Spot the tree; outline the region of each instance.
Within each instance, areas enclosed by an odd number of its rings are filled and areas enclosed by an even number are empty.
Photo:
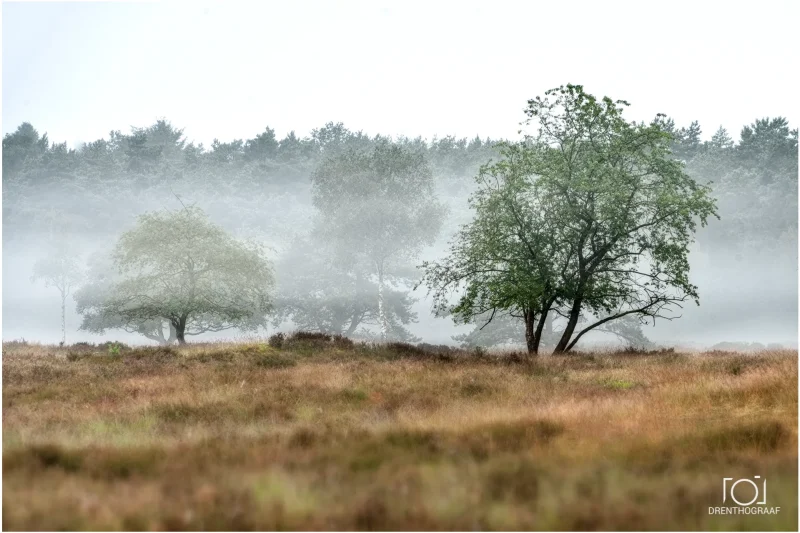
[[[690,160],[698,154],[702,147],[701,139],[702,131],[698,121],[693,121],[688,128],[683,128],[673,133],[672,151],[678,159],[685,161]],[[670,122],[669,127],[673,126]]]
[[[713,150],[720,151],[724,151],[733,149],[735,143],[724,127],[720,126],[713,136],[708,146]]]
[[[481,318],[490,323],[498,313],[524,320],[525,340],[529,353],[537,354],[549,310],[559,303],[557,263],[567,261],[556,240],[558,221],[550,216],[534,190],[535,182],[529,179],[529,150],[523,145],[502,144],[500,148],[502,158],[497,164],[484,166],[476,179],[479,188],[470,196],[469,205],[475,212],[474,220],[462,226],[452,242],[449,256],[440,262],[425,262],[422,266],[425,272],[420,284],[426,283],[434,294],[434,307],[437,315],[451,315],[457,323],[469,324]],[[455,305],[451,305],[449,295],[460,290],[462,294]]]
[[[684,172],[683,165],[670,156],[671,135],[665,131],[661,115],[649,124],[628,123],[621,115],[627,102],[596,98],[584,92],[581,86],[570,85],[552,90],[528,102],[526,126],[535,123],[537,131],[520,142],[503,146],[503,160],[483,168],[478,177],[480,188],[471,199],[476,218],[461,230],[452,245],[450,256],[441,263],[425,263],[425,280],[433,290],[438,311],[451,310],[456,318],[466,322],[485,313],[512,312],[525,319],[528,351],[535,355],[548,314],[555,311],[567,320],[554,352],[568,352],[584,334],[607,323],[626,316],[673,318],[667,312],[689,298],[699,303],[697,288],[689,282],[688,250],[698,221],[703,224],[716,213],[708,188],[699,185]],[[583,314],[596,317],[578,332],[575,328]],[[449,296],[454,290],[462,292],[456,306],[449,306]]]
[[[798,129],[790,130],[787,119],[783,117],[759,119],[742,129],[740,141],[736,149],[739,161],[745,168],[758,170],[764,183],[769,183],[784,177],[796,183],[797,177],[798,153]]]
[[[66,341],[66,299],[70,292],[82,279],[82,274],[78,258],[69,252],[65,246],[56,246],[49,255],[38,260],[34,265],[31,281],[43,280],[46,287],[54,287],[59,291],[61,298],[61,325],[62,335],[61,344],[64,345]]]
[[[702,247],[723,263],[729,261],[732,255],[740,258],[744,256],[769,256],[775,259],[777,254],[787,260],[796,256],[797,200],[797,130],[790,130],[786,118],[762,118],[743,128],[740,143],[736,145],[724,129],[720,128],[703,151],[687,163],[687,172],[699,181],[710,185],[718,202],[719,211],[727,223],[707,228],[697,235]]]
[[[384,291],[386,282],[408,278],[399,274],[404,264],[418,255],[425,244],[432,244],[442,224],[444,209],[433,197],[434,186],[432,176],[423,154],[410,151],[386,141],[376,143],[375,148],[362,150],[350,149],[325,159],[313,174],[312,200],[321,215],[316,231],[323,240],[333,243],[339,254],[353,255],[369,264],[376,279],[378,312],[382,339],[387,339],[389,328]]]
[[[199,208],[190,207],[174,212],[153,212],[140,216],[137,226],[122,235],[114,249],[113,261],[122,278],[111,284],[103,298],[87,298],[81,308],[84,314],[84,329],[102,330],[112,323],[128,328],[138,328],[149,323],[160,328],[161,321],[167,321],[175,331],[175,337],[180,344],[185,344],[185,336],[234,328],[252,330],[266,324],[266,314],[270,309],[269,291],[274,283],[271,268],[260,246],[236,241],[210,221]]]
[[[258,135],[253,139],[247,140],[244,146],[244,155],[246,160],[263,162],[265,160],[274,158],[277,153],[278,147],[278,142],[275,135],[275,131],[271,128],[267,127],[264,132]]]
[[[24,165],[37,162],[49,148],[49,141],[46,133],[40,136],[37,130],[29,123],[24,122],[14,132],[5,135],[2,142],[3,152],[2,169],[4,181],[22,169]]]
[[[352,337],[370,337],[364,326],[381,326],[379,311],[375,296],[377,289],[375,281],[371,279],[369,266],[360,261],[349,260],[338,257],[324,242],[296,240],[277,266],[278,287],[273,322],[276,327],[289,318],[297,328],[306,331],[315,331]],[[405,290],[386,290],[384,294],[386,317],[390,339],[408,341],[414,336],[404,327],[417,319],[411,308],[414,301]]]
[[[109,251],[98,251],[89,259],[90,269],[86,276],[89,281],[80,287],[74,294],[77,312],[83,316],[80,329],[94,333],[100,334],[110,329],[121,329],[127,332],[139,334],[162,345],[173,344],[177,338],[175,327],[168,321],[160,317],[135,319],[110,313],[99,313],[94,311],[105,306],[112,297],[115,286],[125,278],[115,267],[113,257]]]

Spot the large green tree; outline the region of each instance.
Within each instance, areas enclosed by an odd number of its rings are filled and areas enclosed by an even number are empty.
[[[485,313],[516,311],[525,318],[528,352],[537,353],[543,327],[549,312],[560,312],[567,320],[554,352],[568,352],[588,331],[625,316],[673,318],[669,311],[688,299],[698,302],[697,288],[689,282],[688,248],[697,225],[717,213],[708,189],[698,184],[684,172],[683,164],[672,157],[670,146],[673,139],[660,116],[649,124],[628,122],[622,115],[626,102],[595,98],[578,85],[556,88],[528,102],[526,125],[535,127],[535,132],[518,143],[504,145],[501,161],[483,168],[478,178],[480,188],[472,197],[476,218],[457,235],[448,258],[438,263],[425,263],[425,280],[433,290],[439,310],[451,310],[456,318],[466,322]],[[449,307],[449,297],[454,289],[461,293],[456,305]],[[596,317],[577,330],[579,320],[584,313]]]
[[[148,324],[154,327],[169,323],[178,342],[184,344],[186,336],[234,328],[250,330],[266,324],[266,315],[270,308],[270,293],[273,283],[271,267],[259,246],[235,240],[210,221],[199,208],[190,207],[177,211],[153,212],[140,216],[137,226],[122,235],[113,251],[113,261],[121,277],[102,291],[86,291],[79,300],[79,309],[84,315],[84,328],[98,330],[121,325],[138,329]]]

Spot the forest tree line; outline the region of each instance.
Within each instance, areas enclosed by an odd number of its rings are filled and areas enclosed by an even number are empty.
[[[425,249],[458,236],[464,225],[476,222],[465,208],[466,197],[480,198],[480,180],[506,172],[501,166],[518,157],[529,157],[523,142],[446,137],[430,140],[365,135],[331,122],[302,139],[292,132],[280,139],[270,127],[252,139],[196,145],[165,119],[148,127],[110,133],[109,137],[70,149],[25,123],[3,138],[4,246],[33,240],[49,247],[49,266],[38,263],[36,277],[48,279],[48,272],[62,271],[61,281],[49,277],[62,293],[62,306],[71,290],[83,315],[83,329],[100,332],[119,327],[161,342],[184,340],[184,336],[234,327],[242,329],[290,323],[301,329],[353,336],[416,341],[407,326],[415,321],[413,286],[420,282],[419,256]],[[735,249],[743,254],[796,253],[797,211],[797,130],[791,130],[783,117],[760,119],[742,128],[737,141],[722,127],[707,141],[697,121],[679,129],[668,117],[660,117],[649,149],[659,148],[664,133],[665,159],[677,163],[671,173],[683,172],[701,187],[706,186],[722,221],[697,230],[697,245],[710,252]],[[218,243],[241,251],[239,267],[256,273],[249,297],[236,305],[253,313],[229,312],[236,306],[222,305],[196,312],[190,324],[170,310],[127,312],[121,299],[108,297],[123,264],[106,251],[83,259],[74,250],[56,253],[57,243],[75,234],[108,242],[143,231],[141,240],[128,239],[130,264],[150,264],[148,242],[169,238],[169,223],[151,218],[131,229],[133,217],[168,206],[210,236],[218,226],[234,236],[270,245],[272,254],[241,248],[217,234]],[[495,300],[488,308],[439,306],[439,314],[462,313],[461,320],[477,324],[475,331],[456,340],[468,345],[495,345],[536,338],[537,346],[558,347],[565,331],[609,314],[608,295],[598,296],[596,309],[566,310],[574,300],[564,283],[552,296],[552,313]],[[632,313],[596,326],[633,344],[647,344],[639,323],[643,314]],[[231,292],[216,297],[226,301],[239,297],[231,284]],[[156,280],[138,279],[139,294]],[[267,261],[269,270],[260,270],[258,256]],[[616,121],[618,112],[608,108],[603,111]],[[681,282],[686,294],[694,294],[690,284]],[[551,279],[542,268],[538,280]],[[497,281],[484,279],[479,283],[486,287]],[[636,124],[622,128],[632,133]],[[595,297],[586,292],[583,302]]]

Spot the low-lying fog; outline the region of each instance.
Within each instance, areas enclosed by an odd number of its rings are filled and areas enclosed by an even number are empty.
[[[254,239],[264,244],[277,276],[274,301],[287,303],[286,289],[301,270],[313,283],[313,267],[298,251],[298,238],[310,238],[319,213],[312,201],[311,175],[331,154],[372,145],[377,139],[349,131],[340,124],[328,124],[302,139],[291,134],[279,140],[271,129],[253,139],[200,147],[190,144],[176,127],[163,120],[151,126],[71,149],[47,140],[30,125],[23,125],[3,140],[3,340],[23,339],[54,344],[61,340],[61,298],[57,289],[32,280],[35,262],[61,248],[77,261],[85,275],[82,283],[75,283],[66,299],[66,343],[117,340],[132,344],[153,343],[141,335],[113,328],[100,335],[78,329],[83,319],[76,311],[75,292],[91,280],[91,268],[99,250],[110,250],[124,231],[133,227],[137,216],[149,211],[181,209],[181,202],[199,207],[216,223],[236,237]],[[691,281],[699,287],[700,306],[686,302],[679,318],[642,327],[645,336],[660,345],[709,346],[726,341],[797,346],[797,132],[778,119],[746,126],[741,138],[729,139],[720,131],[712,138],[693,129],[676,127],[675,151],[696,181],[712,184],[721,217],[699,231],[691,255]],[[462,140],[446,137],[433,141],[398,139],[388,141],[420,152],[435,181],[435,199],[448,209],[434,243],[401,264],[405,282],[387,287],[413,298],[410,309],[418,317],[401,325],[409,335],[428,343],[457,345],[452,336],[470,332],[474,326],[454,326],[451,318],[434,318],[425,286],[411,291],[416,278],[412,267],[424,261],[444,258],[450,237],[473,216],[467,204],[479,166],[495,156],[490,139]],[[269,326],[254,333],[229,330],[190,337],[189,341],[242,338],[294,329],[294,316],[288,304],[268,318]],[[591,333],[579,346],[623,341],[607,333]],[[377,335],[379,328],[365,320],[360,333]]]

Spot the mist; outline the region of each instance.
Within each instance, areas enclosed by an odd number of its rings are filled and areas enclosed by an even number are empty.
[[[241,339],[297,329],[298,311],[287,310],[286,290],[303,270],[301,294],[313,279],[325,279],[328,264],[324,259],[309,271],[310,253],[296,253],[299,242],[312,238],[320,215],[312,199],[313,174],[322,163],[336,154],[369,150],[378,143],[400,146],[416,154],[431,173],[434,186],[431,196],[442,208],[443,217],[434,239],[396,265],[398,278],[386,285],[409,303],[397,318],[399,339],[436,344],[458,345],[452,337],[470,332],[475,325],[455,325],[449,317],[434,317],[426,286],[413,289],[421,262],[443,258],[458,228],[474,216],[468,204],[480,165],[497,158],[494,139],[460,139],[450,136],[429,139],[366,135],[331,122],[302,137],[275,139],[273,130],[266,129],[270,154],[254,154],[260,138],[213,144],[209,149],[186,142],[182,129],[163,120],[72,149],[52,141],[44,145],[45,134],[26,124],[4,138],[3,338],[55,343],[60,340],[60,309],[58,291],[31,280],[34,263],[51,252],[53,241],[65,247],[87,273],[98,255],[108,254],[122,233],[134,227],[138,216],[148,212],[180,209],[183,204],[198,207],[231,235],[263,243],[276,274],[276,306],[266,325],[255,333],[233,329],[200,335],[191,340]],[[691,255],[691,281],[699,287],[700,305],[686,304],[676,319],[643,326],[642,334],[660,346],[708,347],[723,342],[795,345],[797,333],[796,158],[792,169],[791,150],[796,150],[796,133],[782,123],[759,134],[784,146],[758,147],[772,157],[773,167],[761,169],[758,151],[745,160],[735,146],[716,149],[713,143],[676,126],[675,156],[687,157],[687,171],[700,183],[710,183],[720,204],[720,217],[699,230]],[[83,317],[75,311],[74,295],[79,283],[66,300],[67,343],[116,340],[132,344],[153,343],[141,335],[114,328],[99,334],[80,329]],[[591,332],[580,346],[623,342],[611,335]],[[365,317],[356,338],[378,338],[376,320]],[[342,291],[324,296],[344,304],[355,295]],[[714,160],[715,176],[703,175],[709,160]],[[788,149],[784,162],[771,152]],[[355,251],[340,247],[337,254],[354,255]],[[305,329],[325,329],[307,321]]]
[[[232,328],[192,336],[192,341],[261,337],[296,329],[327,330],[365,340],[380,339],[384,312],[392,340],[454,345],[481,323],[455,325],[450,316],[435,316],[427,286],[418,286],[423,262],[443,260],[458,229],[474,218],[468,202],[481,166],[499,158],[498,141],[516,142],[525,100],[566,81],[581,82],[598,95],[629,100],[631,120],[650,120],[658,111],[670,117],[674,156],[697,183],[710,186],[721,216],[698,230],[690,255],[690,281],[698,287],[700,306],[688,301],[673,313],[680,318],[639,325],[642,336],[660,346],[710,347],[722,342],[797,345],[797,128],[786,70],[772,57],[748,57],[745,39],[734,43],[740,63],[698,60],[688,44],[653,44],[641,76],[620,76],[629,44],[596,27],[592,16],[581,22],[582,35],[527,69],[523,32],[499,30],[501,20],[517,28],[531,14],[507,4],[490,13],[439,6],[420,24],[437,29],[420,42],[401,43],[394,18],[412,22],[415,13],[390,6],[321,8],[308,18],[288,8],[281,16],[298,24],[275,24],[262,45],[252,17],[211,5],[181,11],[170,6],[5,6],[3,120],[3,339],[58,343],[61,339],[61,295],[34,274],[36,262],[64,250],[82,273],[65,298],[66,342],[155,342],[117,326],[91,332],[74,296],[97,280],[99,265],[143,214],[196,207],[234,239],[263,245],[276,282],[271,291],[272,309],[257,330]],[[435,226],[396,239],[415,243],[388,255],[383,283],[357,236],[324,232],[329,221],[313,195],[322,168],[341,154],[367,154],[386,144],[416,159],[431,188],[405,206],[384,204],[385,212],[430,209],[437,212]],[[148,42],[135,54],[108,40],[107,32],[115,31],[129,44],[135,30],[122,28],[123,19],[140,30],[152,21],[175,32]],[[731,14],[726,27],[744,32],[755,26],[787,23],[772,8]],[[688,22],[676,13],[663,14],[676,26],[710,33],[708,39],[725,37],[707,9]],[[63,62],[57,65],[36,38],[60,26],[66,45]],[[325,28],[325,16],[336,17],[348,44],[364,54],[348,54]],[[581,340],[581,347],[629,342],[612,333],[593,332]],[[385,53],[359,43],[354,27],[375,38],[388,35]],[[771,98],[751,97],[768,67],[775,81]],[[613,69],[584,53],[586,43],[603,42]],[[489,31],[508,53],[497,55],[471,36]],[[165,51],[196,48],[186,61],[159,61]],[[779,50],[791,32],[770,31],[761,38]],[[658,79],[661,72],[680,68],[690,83]],[[295,36],[282,26],[296,28],[299,45],[283,54],[282,42]],[[559,38],[556,29],[543,25],[539,39],[544,43]],[[46,95],[32,76],[36,73],[52,87],[67,87]],[[377,287],[386,285],[385,310],[378,308]],[[199,37],[209,32],[223,37],[214,47]],[[357,56],[381,73],[371,78]],[[452,42],[461,43],[463,56],[449,53]],[[234,33],[225,24],[238,21],[245,25]],[[484,73],[504,72],[502,84]],[[377,203],[365,196],[358,208]],[[361,14],[358,22],[347,16],[348,10]],[[738,67],[753,73],[743,80]],[[107,74],[98,64],[115,65]],[[549,7],[542,17],[559,15]],[[213,68],[198,58],[212,57]]]

